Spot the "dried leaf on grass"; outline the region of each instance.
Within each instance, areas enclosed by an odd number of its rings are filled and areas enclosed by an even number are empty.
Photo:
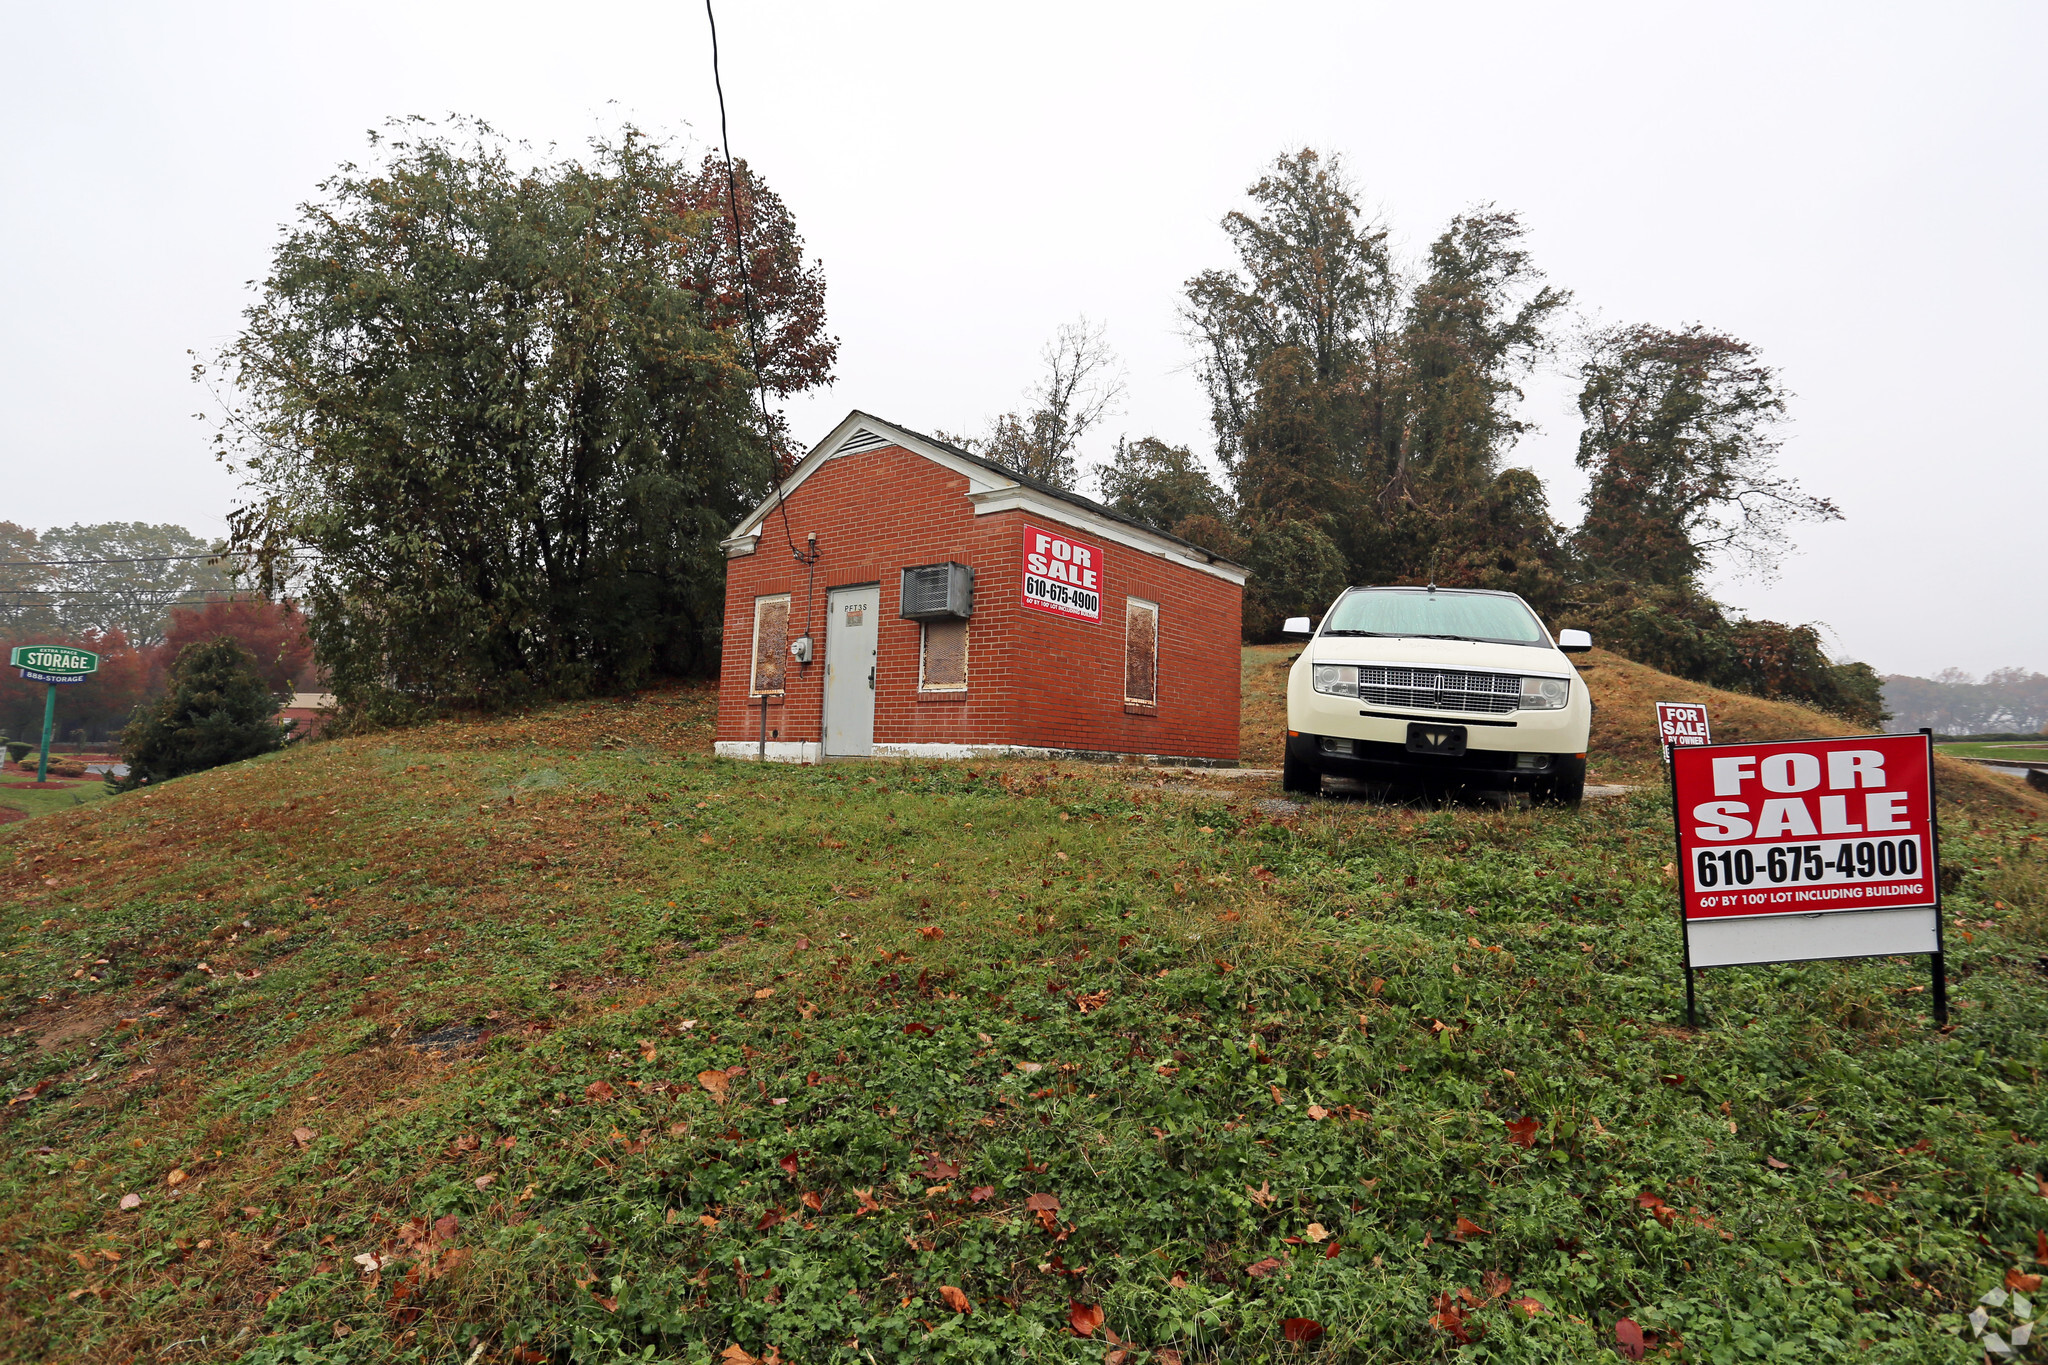
[[[1283,1338],[1290,1343],[1303,1344],[1315,1341],[1324,1335],[1325,1329],[1319,1322],[1313,1319],[1296,1317],[1284,1319],[1282,1323]]]
[[[1077,1301],[1070,1301],[1068,1318],[1071,1328],[1076,1335],[1084,1337],[1092,1336],[1102,1325],[1104,1318],[1103,1309],[1098,1305],[1084,1305]]]
[[[941,1296],[949,1307],[957,1314],[969,1314],[972,1310],[972,1305],[967,1295],[959,1288],[949,1285],[941,1285],[940,1290]]]

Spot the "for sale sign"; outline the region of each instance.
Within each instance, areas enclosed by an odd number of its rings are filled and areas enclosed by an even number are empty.
[[[1670,750],[1683,910],[1690,967],[1940,951],[1930,737],[1923,734],[1727,745],[1679,745]]]
[[[1103,558],[1099,547],[1076,540],[1066,532],[1044,530],[1027,524],[1024,528],[1022,592],[1023,606],[1076,620],[1099,621],[1101,613]]]
[[[1712,743],[1707,710],[1704,704],[1660,702],[1656,705],[1656,718],[1660,744],[1664,747],[1667,758],[1671,749],[1678,746],[1697,746]]]

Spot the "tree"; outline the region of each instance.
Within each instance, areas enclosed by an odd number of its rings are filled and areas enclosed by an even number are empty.
[[[117,630],[139,647],[161,640],[172,603],[201,599],[206,593],[226,591],[232,586],[229,570],[215,554],[219,548],[178,525],[134,522],[76,525],[44,531],[40,549],[47,560],[59,562],[52,571],[62,623],[71,630]]]
[[[252,657],[232,639],[223,637],[184,647],[171,666],[168,693],[130,723],[121,736],[123,759],[130,772],[110,784],[123,791],[272,752],[283,745],[289,727],[275,719],[277,700],[264,686]]]
[[[1021,474],[1058,488],[1072,490],[1080,484],[1075,450],[1083,437],[1109,415],[1124,394],[1123,367],[1106,340],[1106,327],[1090,324],[1085,316],[1075,323],[1062,326],[1040,355],[1045,370],[1027,394],[1028,410],[998,415],[986,436],[955,439],[956,443]]]
[[[1523,395],[1518,383],[1552,347],[1547,326],[1571,295],[1548,285],[1521,244],[1526,232],[1515,214],[1488,207],[1456,217],[1430,248],[1428,273],[1412,294],[1402,338],[1408,439],[1397,453],[1396,494],[1407,497],[1409,477],[1425,478],[1440,502],[1456,501],[1482,490],[1497,472],[1500,458],[1529,427],[1514,414]]]
[[[1278,639],[1285,619],[1295,615],[1319,616],[1346,584],[1344,559],[1331,539],[1312,523],[1298,520],[1268,519],[1252,524],[1245,553],[1249,575],[1243,609],[1245,639],[1256,641]]]
[[[1585,423],[1576,461],[1591,477],[1575,548],[1597,571],[1659,585],[1693,584],[1718,554],[1768,582],[1788,545],[1787,527],[1796,522],[1837,520],[1842,514],[1831,501],[1806,494],[1776,467],[1786,396],[1773,369],[1760,361],[1751,345],[1695,324],[1677,331],[1646,325],[1619,326],[1593,335],[1580,368],[1579,410]]]
[[[1398,314],[1400,289],[1383,225],[1361,222],[1355,191],[1345,176],[1340,159],[1306,149],[1277,158],[1270,172],[1247,189],[1257,215],[1233,210],[1221,223],[1239,259],[1235,270],[1208,270],[1188,280],[1182,318],[1198,356],[1197,373],[1208,392],[1219,455],[1235,478],[1245,454],[1244,437],[1263,387],[1261,375],[1274,353],[1287,348],[1299,354],[1289,371],[1304,385],[1342,395],[1349,403],[1325,413],[1332,426],[1326,438],[1334,448],[1356,457],[1361,443],[1379,446]]]
[[[117,733],[160,680],[158,662],[161,646],[134,647],[119,631],[95,632],[39,631],[27,638],[0,637],[0,661],[16,644],[63,644],[88,650],[100,656],[99,669],[83,683],[58,687],[56,720],[59,739],[68,740],[82,734],[92,741]],[[0,733],[17,738],[36,738],[40,735],[47,685],[23,679],[15,669],[0,669]]]
[[[1119,439],[1112,461],[1101,469],[1099,477],[1103,499],[1113,510],[1167,531],[1192,517],[1223,517],[1229,514],[1229,498],[1185,446],[1174,446],[1152,436],[1132,441]]]
[[[58,628],[51,571],[43,564],[44,557],[36,531],[10,522],[0,522],[0,635],[28,644],[38,634],[54,633]]]
[[[173,609],[161,653],[166,665],[188,646],[221,637],[231,638],[252,656],[257,673],[272,694],[282,696],[310,687],[316,677],[306,619],[294,604],[244,596],[218,597],[201,605]]]
[[[235,540],[271,568],[287,550],[316,553],[294,585],[308,606],[312,639],[346,718],[396,719],[419,709],[630,687],[655,674],[703,670],[714,660],[723,612],[723,533],[772,487],[771,438],[754,406],[756,384],[787,394],[825,381],[835,348],[822,332],[822,275],[798,267],[803,246],[782,206],[749,171],[740,193],[760,348],[752,350],[738,267],[719,267],[720,234],[731,230],[715,178],[630,129],[577,160],[521,167],[488,126],[459,123],[466,145],[430,126],[407,128],[372,173],[343,166],[278,247],[258,301],[221,363],[244,400],[222,429],[221,455],[245,473],[252,497],[233,517]]]

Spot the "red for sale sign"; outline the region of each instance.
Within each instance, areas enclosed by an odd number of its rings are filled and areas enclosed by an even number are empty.
[[[1079,620],[1100,621],[1103,586],[1103,556],[1099,547],[1075,539],[1068,532],[1044,530],[1027,524],[1024,528],[1023,551],[1022,605],[1031,609]]]
[[[1704,704],[1660,702],[1656,704],[1656,717],[1660,743],[1668,750],[1673,747],[1706,745],[1712,742],[1707,709]]]

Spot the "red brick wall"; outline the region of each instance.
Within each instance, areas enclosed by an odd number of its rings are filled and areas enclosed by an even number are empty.
[[[819,742],[828,592],[835,587],[880,583],[875,743],[998,744],[1166,755],[1232,761],[1238,759],[1241,589],[1230,582],[1108,540],[1082,525],[1039,512],[1009,511],[977,516],[966,497],[967,479],[912,452],[890,446],[830,460],[787,499],[788,533],[800,549],[815,531],[822,552],[811,593],[808,630],[818,654],[807,669],[790,662],[786,697],[768,707],[772,740]],[[765,523],[755,553],[729,560],[718,740],[751,742],[758,737],[760,706],[748,697],[755,599],[778,592],[792,593],[791,637],[805,633],[807,572],[792,560],[779,511]],[[919,693],[920,624],[898,618],[901,569],[950,559],[976,569],[974,616],[969,627],[969,684],[965,693]],[[1093,623],[1060,618],[1021,606],[1023,527],[1061,528],[1103,552],[1102,620]],[[1131,595],[1159,604],[1158,706],[1153,710],[1124,703],[1124,608]]]

